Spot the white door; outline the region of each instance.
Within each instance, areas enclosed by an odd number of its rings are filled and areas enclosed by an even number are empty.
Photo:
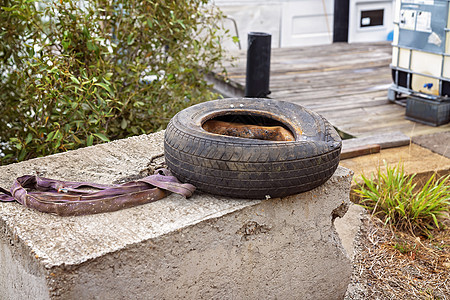
[[[283,47],[304,46],[326,44],[332,43],[333,37],[333,26],[334,0],[292,0],[282,2],[280,45]]]

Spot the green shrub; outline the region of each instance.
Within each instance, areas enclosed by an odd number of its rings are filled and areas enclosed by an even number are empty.
[[[413,233],[425,233],[434,228],[440,228],[443,219],[448,218],[448,214],[450,210],[450,175],[442,178],[436,179],[435,174],[432,175],[422,188],[418,188],[414,182],[415,175],[409,176],[405,174],[403,167],[401,164],[395,167],[386,166],[386,173],[381,172],[380,167],[375,177],[368,178],[363,175],[362,177],[364,184],[358,184],[358,188],[354,190],[360,197],[360,204],[385,221],[385,223],[399,229],[408,230]]]
[[[158,0],[94,0],[86,1],[64,0],[54,1],[0,0],[0,115],[0,153],[4,156],[1,160],[6,163],[37,157],[143,133],[153,132],[164,128],[175,113],[188,106],[217,97],[202,77],[204,73],[221,66],[220,62],[224,53],[221,47],[221,31],[217,24],[223,16],[212,7],[206,6],[207,0],[164,1]]]

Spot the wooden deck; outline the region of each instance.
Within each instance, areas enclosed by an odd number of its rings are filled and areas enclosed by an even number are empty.
[[[375,134],[394,131],[400,131],[409,136],[413,136],[437,132],[450,131],[450,124],[434,127],[406,120],[404,117],[405,107],[387,101],[387,90],[392,81],[390,67],[392,47],[386,42],[381,43],[357,44],[338,43],[330,45],[296,48],[272,49],[270,87],[271,93],[269,98],[293,102],[304,106],[321,114],[340,130],[357,137],[369,136]],[[234,63],[226,66],[231,84],[242,89],[245,85],[246,51],[242,51],[234,54],[237,59]]]

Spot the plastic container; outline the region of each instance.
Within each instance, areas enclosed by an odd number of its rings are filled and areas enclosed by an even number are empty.
[[[409,97],[407,100],[406,111],[405,115],[406,119],[412,120],[421,123],[433,126],[437,126],[445,124],[450,122],[450,102],[442,102],[415,97]]]
[[[396,0],[394,24],[393,53],[391,66],[393,82],[389,92],[389,100],[394,101],[398,94],[414,95],[436,101],[449,101],[450,91],[450,39],[449,0]]]

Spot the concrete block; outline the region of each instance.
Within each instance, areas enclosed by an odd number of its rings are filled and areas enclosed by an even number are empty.
[[[360,231],[362,224],[363,226],[362,219],[366,213],[365,209],[358,205],[351,203],[348,208],[346,214],[341,218],[336,219],[334,224],[338,234],[341,239],[343,246],[351,260],[353,261],[354,257],[354,242],[357,235]]]
[[[14,203],[0,203],[0,299],[254,299],[343,299],[351,274],[351,263],[335,230],[334,219],[344,215],[347,210],[352,173],[340,166],[330,180],[323,185],[309,192],[288,197],[260,201],[226,198],[197,193],[189,200],[175,194],[156,202],[116,212],[76,217],[62,217],[36,212]],[[142,174],[152,158],[162,153],[163,133],[135,137],[6,166],[0,167],[0,186],[9,187],[15,177],[32,173],[56,179],[110,183]]]

